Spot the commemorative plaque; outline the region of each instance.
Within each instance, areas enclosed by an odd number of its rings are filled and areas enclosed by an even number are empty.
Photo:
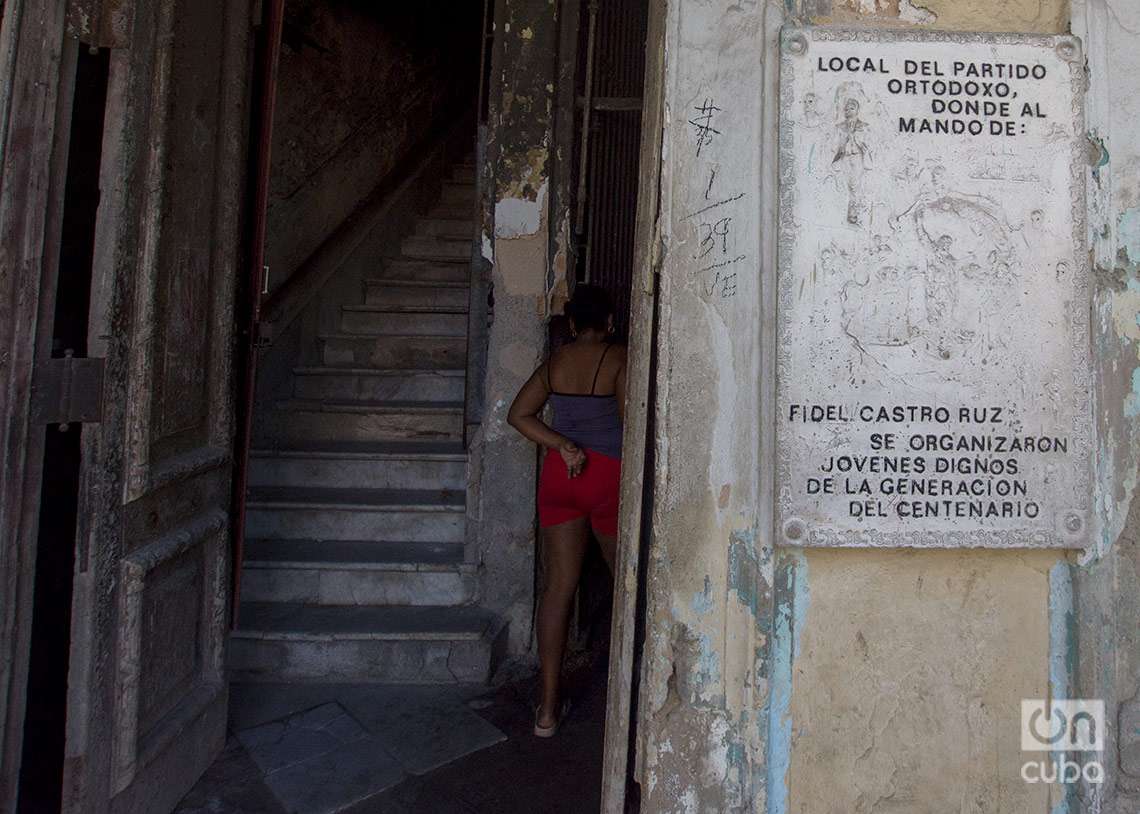
[[[1080,43],[1075,37],[786,28],[781,41],[777,391],[777,531],[783,544],[811,546],[988,547],[1083,547],[1087,542],[1091,497],[1091,421],[1088,270],[1084,191],[1087,157],[1082,104],[1084,73]]]

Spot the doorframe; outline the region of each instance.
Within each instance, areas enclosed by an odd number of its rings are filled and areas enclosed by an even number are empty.
[[[664,122],[666,0],[649,0],[637,211],[626,388],[626,402],[619,526],[619,539],[626,543],[618,547],[614,573],[614,599],[603,762],[601,811],[605,814],[621,814],[625,809],[636,734],[636,704],[640,675],[635,673],[643,632],[645,560],[651,540],[651,524],[644,522],[647,508],[652,506],[655,478],[652,470],[653,384],[656,374],[658,276],[663,258],[658,227],[660,196],[661,156]]]
[[[32,607],[45,426],[36,426],[32,420],[33,376],[39,342],[49,325],[55,297],[46,279],[54,275],[53,262],[57,255],[52,233],[58,226],[62,195],[60,155],[66,169],[66,152],[57,145],[57,132],[67,132],[66,121],[71,109],[65,94],[60,94],[64,66],[64,3],[47,0],[8,0],[0,18],[0,151],[0,266],[11,271],[0,276],[0,322],[5,356],[0,357],[0,382],[4,389],[0,435],[3,463],[0,473],[0,527],[6,539],[0,555],[0,642],[9,656],[0,669],[0,719],[4,731],[0,761],[0,810],[15,811],[18,794],[32,619]]]
[[[238,394],[234,458],[231,566],[230,629],[237,628],[240,605],[241,572],[244,549],[249,460],[255,409],[257,371],[261,348],[261,310],[263,294],[268,286],[269,270],[265,263],[269,189],[272,171],[272,143],[284,15],[284,0],[265,0],[262,10],[261,30],[257,36],[264,38],[252,78],[252,86],[255,92],[256,112],[251,122],[251,184],[249,206],[249,243],[243,254],[249,264],[244,275],[245,291],[239,291],[235,312],[242,321],[238,326],[241,386]]]

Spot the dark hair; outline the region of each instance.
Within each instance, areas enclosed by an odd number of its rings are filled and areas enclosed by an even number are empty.
[[[572,297],[565,307],[565,314],[578,330],[606,330],[609,326],[609,319],[614,314],[610,298],[606,290],[597,286],[580,283],[576,286]]]

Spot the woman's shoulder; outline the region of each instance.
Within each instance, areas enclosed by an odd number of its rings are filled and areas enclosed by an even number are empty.
[[[627,363],[627,347],[625,344],[617,343],[610,344],[610,349],[607,357],[623,366]]]
[[[549,367],[564,362],[573,356],[573,343],[568,343],[550,351],[545,364]]]
[[[598,362],[598,351],[597,346],[591,347],[578,345],[571,343],[551,351],[546,363],[547,368],[567,366],[589,368]],[[627,357],[626,345],[614,343],[606,347],[602,364],[607,368],[624,365]]]
[[[627,349],[625,345],[615,343],[610,345],[606,351],[606,355],[603,361],[601,376],[604,381],[615,381],[617,377],[621,375],[627,364]]]

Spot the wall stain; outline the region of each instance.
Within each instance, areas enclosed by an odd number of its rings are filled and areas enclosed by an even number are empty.
[[[763,615],[762,608],[770,599],[762,574],[762,569],[765,564],[756,550],[756,531],[751,529],[733,531],[730,536],[728,558],[728,575],[729,589],[744,606],[748,607],[754,619],[760,620]],[[765,560],[770,559],[771,554],[770,550],[764,550]]]
[[[703,590],[695,593],[692,600],[691,605],[693,612],[699,616],[705,615],[712,611],[714,604],[711,591],[711,582],[710,578],[707,574],[704,578],[704,585]]]
[[[807,559],[802,549],[787,549],[781,553],[776,563],[774,575],[774,597],[773,642],[769,659],[771,679],[766,716],[768,723],[768,744],[766,786],[770,814],[786,814],[789,810],[789,794],[787,779],[791,758],[792,736],[791,704],[794,661],[800,652],[800,636],[810,600]]]

